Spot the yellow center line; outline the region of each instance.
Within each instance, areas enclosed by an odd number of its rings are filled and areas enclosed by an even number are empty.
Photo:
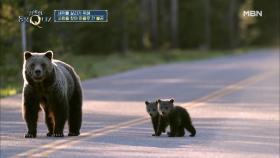
[[[104,127],[100,129],[93,130],[82,134],[78,137],[67,137],[63,139],[65,140],[58,140],[54,142],[44,145],[34,149],[31,149],[27,151],[17,154],[11,157],[12,158],[27,157],[41,157],[46,156],[58,150],[67,148],[68,147],[78,143],[83,140],[88,140],[86,139],[94,138],[108,134],[126,128],[137,125],[142,124],[149,120],[149,118],[147,117],[143,117],[135,119],[129,121],[113,125],[111,125]],[[241,90],[248,86],[257,82],[263,80],[273,74],[272,72],[268,72],[270,73],[266,73],[250,77],[247,78],[238,82],[225,87],[219,90],[213,92],[206,96],[199,98],[187,103],[181,105],[188,108],[192,108],[200,106],[205,105],[206,102],[215,99],[220,98],[231,93]]]
[[[266,73],[250,77],[249,77],[234,84],[232,84],[221,89],[213,92],[208,95],[183,104],[181,104],[182,106],[190,108],[191,107],[196,107],[204,105],[207,101],[215,99],[220,98],[236,91],[238,91],[244,89],[244,88],[257,82],[263,80],[268,77],[274,74],[273,72],[270,72]]]
[[[120,129],[123,127],[124,127],[135,124],[144,120],[146,121],[148,119],[143,117],[144,118],[139,118],[125,122],[120,123],[115,125],[111,125],[104,127],[100,129],[93,130],[88,132],[82,133],[81,136],[77,137],[64,137],[67,139],[62,140],[58,140],[54,142],[41,146],[38,148],[32,149],[22,153],[20,153],[14,156],[12,156],[12,158],[25,157],[31,157],[35,155],[32,155],[38,153],[42,154],[46,152],[50,153],[49,152],[48,150],[50,150],[53,148],[55,148],[65,144],[69,144],[70,142],[74,142],[87,139],[92,136],[94,135],[98,136],[102,136],[100,134],[104,133],[108,131],[113,131],[115,128],[115,130]],[[41,151],[43,152],[40,152]]]
[[[112,133],[113,132],[119,131],[121,129],[127,128],[133,126],[142,124],[146,122],[147,122],[148,118],[140,118],[142,119],[137,122],[135,122],[130,124],[124,125],[118,128],[117,127],[109,129],[110,130],[105,130],[102,132],[96,133],[92,133],[86,137],[80,139],[76,139],[73,141],[66,143],[63,144],[59,146],[54,148],[50,148],[49,150],[43,152],[37,153],[36,153],[30,157],[43,157],[49,155],[49,154],[61,149],[65,149],[71,146],[80,142],[81,141],[90,139],[94,138],[108,134]]]

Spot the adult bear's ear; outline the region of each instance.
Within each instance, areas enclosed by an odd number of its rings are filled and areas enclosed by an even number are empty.
[[[53,52],[50,50],[48,50],[45,54],[45,56],[51,60],[52,60],[53,56]]]
[[[24,54],[24,58],[25,60],[29,59],[32,55],[31,52],[27,51],[25,51]]]
[[[149,105],[149,102],[147,101],[144,102],[146,103],[144,104]]]
[[[173,103],[174,103],[174,99],[170,99],[170,102]]]

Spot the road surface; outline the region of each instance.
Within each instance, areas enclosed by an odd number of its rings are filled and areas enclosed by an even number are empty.
[[[34,139],[24,139],[26,127],[21,115],[21,95],[9,97],[1,100],[1,157],[67,157],[71,158],[80,157],[122,157],[148,158],[153,157],[174,157],[215,158],[219,157],[226,158],[235,158],[239,157],[246,158],[279,158],[279,55],[278,50],[258,50],[247,54],[222,57],[214,59],[163,65],[139,69],[106,77],[84,81],[82,85],[84,90],[83,123],[81,131],[82,135],[78,137],[50,138],[45,136],[47,129],[43,122],[43,117],[41,113],[38,129],[38,137]],[[164,134],[160,137],[152,137],[153,132],[150,120],[145,110],[144,100],[152,101],[158,98],[171,98],[175,98],[175,103],[187,108],[193,120],[193,123],[197,130],[196,137],[170,138]],[[67,126],[64,132],[68,133]]]

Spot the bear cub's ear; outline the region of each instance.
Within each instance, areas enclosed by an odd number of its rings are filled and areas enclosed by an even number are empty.
[[[147,101],[144,102],[146,103],[144,104],[149,105],[149,102]]]
[[[31,52],[25,51],[24,54],[24,59],[27,60],[28,59],[32,56]]]
[[[50,50],[46,52],[45,55],[45,56],[51,60],[52,60],[53,56],[53,52]]]

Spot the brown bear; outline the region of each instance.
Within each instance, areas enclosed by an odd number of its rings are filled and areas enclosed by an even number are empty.
[[[82,90],[79,77],[71,66],[61,61],[53,59],[53,51],[48,51],[44,53],[34,53],[26,51],[24,54],[24,62],[22,71],[24,80],[23,93],[23,105],[22,107],[23,117],[26,122],[28,131],[25,135],[25,138],[35,138],[37,134],[37,126],[38,114],[41,108],[45,111],[45,120],[48,130],[47,136],[63,137],[63,131],[66,121],[68,121],[69,129],[68,136],[79,136],[82,120]]]
[[[185,108],[178,106],[174,106],[174,99],[163,100],[159,99],[158,101],[159,105],[159,110],[163,116],[167,117],[170,127],[170,132],[167,133],[169,137],[183,137],[185,134],[184,128],[192,134],[188,135],[192,137],[196,135],[196,130],[193,125],[192,122],[191,118],[189,114]]]
[[[160,133],[165,133],[166,129],[168,125],[168,122],[165,116],[164,118],[159,112],[158,105],[158,101],[152,102],[145,101],[146,106],[146,110],[150,116],[151,118],[152,123],[154,131],[154,135],[153,133],[152,136],[159,136],[162,134]]]

